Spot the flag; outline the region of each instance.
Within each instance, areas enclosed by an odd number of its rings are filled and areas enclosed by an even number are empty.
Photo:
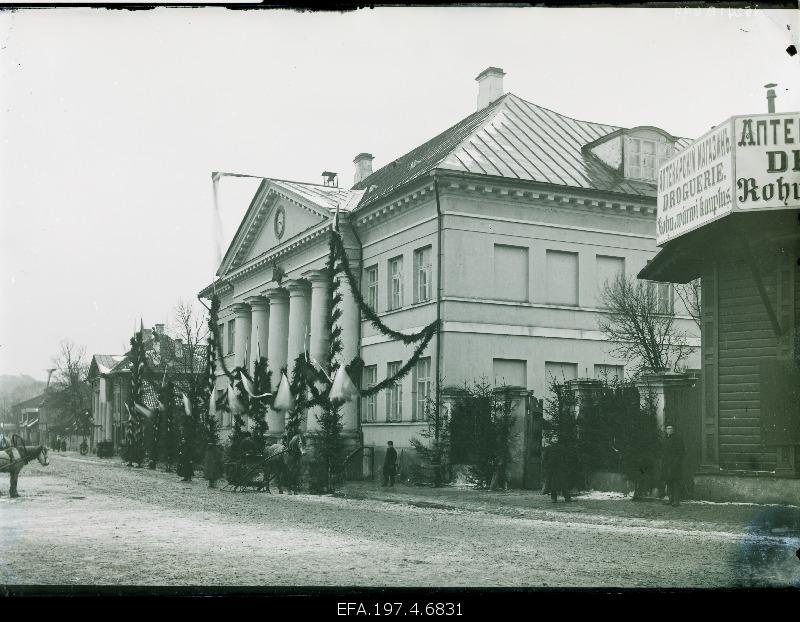
[[[243,373],[241,375],[241,379],[245,390],[251,398],[258,399],[269,397],[273,394],[270,393],[264,393],[260,395],[255,395],[255,389],[253,384],[251,380]]]
[[[232,413],[240,414],[246,410],[240,398],[236,389],[232,383],[228,387],[228,404],[229,408]]]
[[[334,377],[331,389],[330,396],[330,400],[342,400],[348,402],[355,398],[358,394],[358,391],[342,365],[337,371]]]
[[[192,412],[191,404],[189,399],[187,395],[184,393],[182,393],[183,403],[185,412],[187,416],[191,416]]]
[[[329,375],[327,373],[322,366],[313,356],[309,356],[310,361],[314,368],[321,372],[327,378],[329,382],[333,382]]]
[[[154,411],[138,403],[134,402],[134,407],[137,412],[148,418],[150,418],[154,413]]]
[[[288,380],[285,373],[283,373],[281,378],[276,397],[272,407],[275,410],[279,410],[288,411],[294,406],[294,401],[290,391]]]

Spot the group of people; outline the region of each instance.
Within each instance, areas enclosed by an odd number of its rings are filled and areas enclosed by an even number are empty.
[[[67,451],[67,443],[66,438],[63,438],[59,435],[57,435],[51,445],[51,449],[55,451]]]
[[[661,445],[660,472],[656,475],[659,497],[667,496],[670,506],[679,506],[684,485],[683,468],[685,446],[674,425],[670,424],[665,427],[665,435]],[[566,503],[571,501],[571,488],[576,467],[574,446],[558,442],[545,448],[544,460],[545,480],[545,492],[549,492],[552,502],[557,502],[559,496],[563,496]],[[635,482],[635,491],[632,500],[640,500],[651,488],[647,480],[652,477],[653,473],[642,473],[640,478]]]

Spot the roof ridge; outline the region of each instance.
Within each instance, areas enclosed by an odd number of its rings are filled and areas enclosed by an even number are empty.
[[[390,161],[350,188],[352,190],[360,190],[369,188],[368,180],[393,164],[402,160],[421,150],[438,140],[460,126],[467,125],[481,114],[488,116],[490,111],[498,106],[511,93],[505,93],[486,107],[479,109],[455,123],[428,140]],[[440,158],[437,162],[441,162]]]
[[[561,117],[580,123],[585,123],[603,126],[616,130],[621,129],[631,129],[623,126],[618,126],[596,121],[589,121],[587,120],[574,118],[541,105],[530,101],[513,93],[509,92],[507,94],[528,104],[543,110],[546,110]]]

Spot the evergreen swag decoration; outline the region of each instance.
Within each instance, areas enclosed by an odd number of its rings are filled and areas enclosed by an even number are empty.
[[[215,396],[216,384],[215,361],[216,357],[215,353],[214,332],[210,331],[206,348],[205,357],[205,367],[204,371],[205,379],[205,385],[200,396],[202,400],[198,405],[203,417],[203,429],[206,443],[215,445],[219,444],[219,429],[216,417],[211,411],[211,403]]]
[[[131,373],[130,388],[126,405],[129,412],[128,428],[126,432],[126,445],[124,457],[129,467],[136,463],[136,467],[141,467],[145,459],[145,446],[144,437],[145,417],[136,409],[136,404],[142,404],[143,386],[146,364],[142,330],[134,334],[130,341],[131,347]]]

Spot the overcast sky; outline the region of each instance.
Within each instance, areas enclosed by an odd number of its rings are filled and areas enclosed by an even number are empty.
[[[675,135],[695,138],[730,115],[766,111],[764,83],[778,82],[778,111],[800,110],[799,58],[784,51],[800,30],[797,12],[720,9],[582,9],[388,8],[339,14],[163,8],[138,12],[83,9],[22,10],[0,16],[0,374],[26,373],[40,379],[64,337],[86,347],[87,353],[123,353],[135,323],[168,323],[178,299],[192,300],[215,272],[211,171],[229,171],[320,183],[322,170],[338,171],[342,187],[352,185],[354,156],[364,150],[374,155],[377,169],[475,111],[478,73],[490,65],[505,69],[505,90],[571,117],[622,126],[655,125]],[[225,240],[229,242],[258,182],[224,178],[219,186]]]

